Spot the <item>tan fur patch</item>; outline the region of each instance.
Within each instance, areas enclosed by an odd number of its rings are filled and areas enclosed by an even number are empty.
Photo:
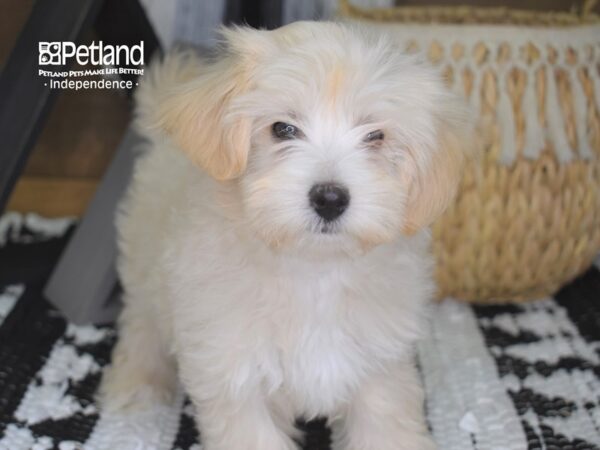
[[[329,74],[325,92],[325,99],[328,109],[332,110],[335,109],[342,91],[345,79],[345,72],[343,67],[338,65],[339,66],[335,66]]]
[[[188,154],[192,161],[205,170],[216,179],[223,180],[234,178],[245,170],[247,154],[250,146],[251,123],[249,119],[239,118],[225,125],[225,118],[230,100],[246,89],[247,77],[242,69],[234,62],[236,57],[232,56],[212,67],[201,76],[184,85],[172,96],[165,100],[162,106],[161,117],[162,126],[170,134],[181,149]]]
[[[232,99],[249,90],[251,74],[269,43],[262,31],[248,29],[223,30],[223,35],[229,43],[229,53],[222,59],[213,63],[196,64],[200,68],[196,77],[182,82],[166,90],[160,105],[156,125],[166,130],[178,145],[190,158],[194,163],[206,171],[217,180],[229,180],[237,177],[245,170],[249,151],[252,128],[251,118],[239,117],[228,117]]]
[[[439,147],[430,162],[428,169],[413,180],[409,189],[409,195],[403,232],[408,235],[413,234],[434,222],[437,217],[441,215],[453,200],[456,194],[467,161],[474,156],[472,137],[465,133],[464,135],[448,126],[441,129],[439,133]]]

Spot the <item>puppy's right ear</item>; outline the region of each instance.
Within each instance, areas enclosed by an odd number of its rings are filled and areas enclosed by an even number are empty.
[[[233,99],[251,89],[254,70],[262,55],[266,53],[270,44],[267,32],[246,28],[236,28],[221,30],[226,46],[224,56],[213,62],[206,62],[189,54],[185,57],[188,61],[180,67],[170,68],[166,66],[169,62],[168,57],[160,70],[173,75],[169,77],[157,76],[154,88],[161,92],[153,125],[165,130],[194,163],[218,180],[227,180],[239,176],[246,168],[252,130],[252,121],[250,117],[244,117],[242,113],[232,110],[231,105]]]
[[[434,148],[429,148],[430,158],[426,167],[421,167],[417,164],[412,164],[418,168],[413,175],[408,194],[403,231],[410,236],[419,230],[430,225],[439,217],[455,198],[464,170],[469,162],[476,160],[480,144],[474,125],[474,120],[464,104],[452,96],[443,96],[436,104],[437,109],[434,115],[434,120],[436,133]],[[414,148],[412,152],[424,152],[424,149]]]

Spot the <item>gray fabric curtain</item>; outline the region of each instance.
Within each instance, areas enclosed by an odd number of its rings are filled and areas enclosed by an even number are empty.
[[[247,22],[251,24],[253,20],[259,19],[261,25],[269,28],[299,20],[328,20],[334,18],[337,10],[338,0],[177,0],[166,2],[159,0],[142,0],[150,18],[157,31],[165,48],[169,48],[175,43],[184,43],[197,45],[210,46],[215,42],[216,30],[221,23],[238,22],[240,17],[245,17]],[[371,7],[386,7],[394,4],[394,0],[351,0],[356,6]]]

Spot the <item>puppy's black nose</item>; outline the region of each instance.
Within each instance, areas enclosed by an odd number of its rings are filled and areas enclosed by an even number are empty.
[[[332,221],[341,216],[348,206],[350,200],[350,196],[348,191],[345,187],[331,183],[314,185],[309,192],[310,205],[316,212],[320,216],[326,221]]]

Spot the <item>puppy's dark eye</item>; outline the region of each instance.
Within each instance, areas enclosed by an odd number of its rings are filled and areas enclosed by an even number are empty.
[[[368,143],[372,142],[381,141],[384,139],[384,135],[383,131],[379,130],[376,130],[371,132],[366,135],[364,141]]]
[[[296,138],[301,131],[295,126],[287,123],[281,122],[277,122],[272,125],[272,132],[275,137],[282,140],[287,140]]]

